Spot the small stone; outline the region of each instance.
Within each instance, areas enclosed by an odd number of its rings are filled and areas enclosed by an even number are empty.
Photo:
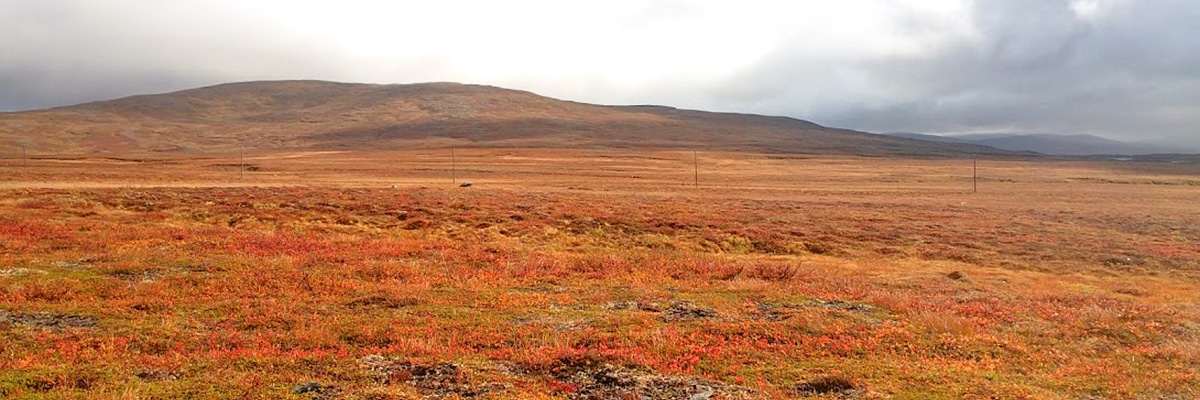
[[[708,386],[699,386],[702,388],[700,392],[693,394],[688,400],[708,400],[713,396],[714,392],[713,388]]]
[[[300,394],[313,393],[320,392],[323,387],[324,386],[317,382],[305,382],[307,383],[296,384],[292,389],[293,394]]]
[[[847,394],[860,389],[856,383],[848,377],[837,375],[830,375],[817,378],[800,384],[795,387],[796,393],[807,396],[831,394]]]

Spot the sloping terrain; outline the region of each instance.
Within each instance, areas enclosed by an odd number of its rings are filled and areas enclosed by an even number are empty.
[[[1019,153],[966,144],[933,143],[831,128],[792,118],[682,110],[658,106],[603,106],[556,100],[527,92],[485,86],[442,83],[399,85],[351,84],[315,81],[277,81],[226,84],[165,94],[145,95],[38,111],[0,114],[0,151],[14,155],[24,147],[40,156],[98,155],[116,157],[156,154],[199,154],[236,151],[242,147],[259,150],[355,150],[458,146],[485,147],[613,148],[687,148],[778,153],[895,156],[1015,155]]]

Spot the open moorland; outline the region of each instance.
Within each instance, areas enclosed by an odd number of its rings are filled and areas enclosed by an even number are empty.
[[[116,158],[33,156],[0,160],[0,398],[591,399],[778,399],[805,398],[932,399],[1189,399],[1200,393],[1200,164],[987,158],[979,161],[978,193],[973,193],[971,160],[838,157],[718,152],[465,148],[401,151],[325,151]]]

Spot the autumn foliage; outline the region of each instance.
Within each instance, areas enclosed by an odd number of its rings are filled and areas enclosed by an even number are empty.
[[[863,398],[1187,398],[1200,396],[1200,256],[1200,217],[1185,205],[1145,202],[1120,211],[1079,200],[1033,207],[1007,197],[901,199],[885,193],[778,196],[730,192],[618,193],[577,190],[536,191],[449,187],[279,187],[20,189],[0,190],[0,398],[578,398],[633,395],[682,396],[711,386],[717,399],[857,396]]]

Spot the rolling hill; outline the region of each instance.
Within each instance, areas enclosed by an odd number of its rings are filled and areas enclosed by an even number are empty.
[[[448,83],[393,85],[352,84],[317,81],[263,81],[225,84],[164,94],[144,95],[36,111],[0,113],[0,152],[19,153],[22,146],[38,154],[66,156],[147,156],[173,154],[200,154],[235,151],[241,147],[259,150],[355,150],[453,146],[585,148],[666,148],[727,150],[775,153],[929,157],[973,155],[1009,156],[1022,154],[971,144],[929,142],[825,127],[793,118],[684,110],[660,106],[604,106],[557,100],[522,91],[485,86]]]

